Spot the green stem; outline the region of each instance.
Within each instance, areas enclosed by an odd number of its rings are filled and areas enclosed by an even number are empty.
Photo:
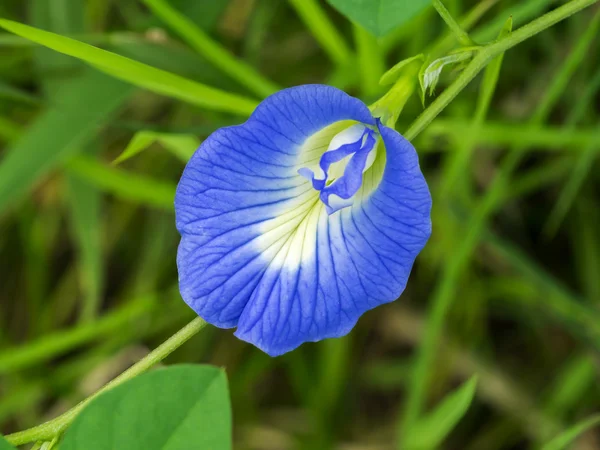
[[[503,38],[482,48],[457,79],[418,117],[404,134],[408,140],[412,140],[424,130],[426,126],[434,120],[445,108],[479,73],[484,68],[497,56],[513,47],[581,10],[598,2],[598,0],[572,0],[572,1],[552,11],[522,27]]]
[[[465,30],[463,30],[459,24],[455,20],[440,0],[434,0],[433,5],[436,10],[455,36],[459,43],[464,46],[473,46],[475,45]]]
[[[454,298],[458,282],[471,255],[485,229],[488,219],[507,191],[509,177],[518,165],[523,154],[523,151],[512,151],[505,159],[500,170],[482,200],[478,202],[466,227],[466,234],[462,239],[452,258],[444,268],[441,280],[432,295],[432,302],[429,314],[426,332],[421,343],[412,374],[411,388],[407,399],[401,428],[406,434],[418,421],[424,407],[431,370],[434,365],[436,352],[445,318]],[[493,58],[526,39],[580,10],[597,2],[599,0],[575,0],[545,15],[510,35],[484,48],[465,71],[470,74],[460,82],[464,85],[457,84],[461,77],[444,94],[453,89],[448,101],[452,100],[469,81]],[[415,137],[447,104],[437,102],[437,108],[431,108],[419,117],[410,129],[410,136]],[[556,78],[562,82],[562,76]],[[555,91],[551,87],[550,92]],[[545,106],[541,109],[546,110]]]
[[[382,88],[378,82],[385,71],[385,62],[376,38],[370,33],[360,26],[354,24],[353,29],[357,52],[357,56],[362,92],[365,97],[370,98],[381,92]]]
[[[145,4],[152,10],[154,14],[166,23],[197,51],[216,67],[261,97],[266,97],[281,89],[277,85],[267,79],[254,69],[243,61],[237,58],[226,49],[212,39],[192,21],[175,9],[166,0],[144,0]]]
[[[331,59],[338,65],[347,69],[353,58],[352,52],[343,37],[338,31],[335,26],[328,17],[320,3],[316,0],[289,0],[290,5],[294,8],[304,23],[312,33],[314,37]]]
[[[155,365],[160,362],[204,328],[207,324],[204,320],[198,317],[192,321],[137,363],[110,382],[93,395],[81,402],[73,408],[56,418],[41,425],[16,433],[6,436],[7,441],[15,445],[21,445],[32,442],[53,440],[51,439],[62,434],[80,412],[95,398],[102,393],[148,370]]]

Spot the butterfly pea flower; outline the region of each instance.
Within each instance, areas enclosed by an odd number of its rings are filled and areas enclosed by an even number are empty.
[[[265,99],[244,124],[219,129],[206,139],[187,164],[177,188],[175,202],[176,224],[181,236],[177,259],[180,291],[185,302],[206,321],[220,328],[237,328],[235,335],[274,356],[291,351],[303,343],[346,335],[365,311],[397,299],[405,288],[414,261],[431,234],[431,197],[413,146],[394,129],[384,126],[361,101],[335,88],[321,85],[306,85],[283,90]]]

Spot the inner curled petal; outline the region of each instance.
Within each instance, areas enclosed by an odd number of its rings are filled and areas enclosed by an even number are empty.
[[[320,200],[325,204],[328,215],[337,211],[353,204],[352,198],[361,187],[363,174],[374,162],[376,155],[376,146],[377,140],[375,131],[361,124],[356,124],[340,132],[332,139],[327,151],[323,153],[314,171],[306,167],[299,169],[298,173],[312,182],[313,189],[320,191]]]

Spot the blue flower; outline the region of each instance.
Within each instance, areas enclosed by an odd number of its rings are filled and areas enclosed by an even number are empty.
[[[245,124],[220,129],[207,138],[188,163],[178,186],[175,200],[176,224],[182,237],[177,258],[181,294],[186,303],[207,322],[222,328],[237,327],[236,336],[253,344],[272,356],[284,354],[305,342],[343,336],[349,332],[363,313],[377,306],[397,299],[404,289],[414,261],[431,234],[431,197],[413,146],[396,131],[381,124],[361,101],[333,87],[318,85],[306,85],[281,91],[264,100]]]

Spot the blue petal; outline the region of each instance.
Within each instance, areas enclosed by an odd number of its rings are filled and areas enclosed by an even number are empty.
[[[266,99],[244,125],[221,129],[208,138],[188,163],[178,187],[175,202],[177,227],[182,236],[178,254],[180,289],[184,300],[204,319],[219,327],[238,327],[236,335],[273,355],[285,353],[305,342],[341,336],[349,332],[361,314],[377,305],[395,300],[403,291],[414,259],[429,237],[431,199],[413,147],[394,130],[379,127],[388,154],[383,176],[377,188],[356,198],[354,205],[329,216],[310,182],[297,172],[303,144],[318,131],[339,121],[351,120],[374,126],[375,122],[364,103],[332,87],[311,85],[284,90]]]

